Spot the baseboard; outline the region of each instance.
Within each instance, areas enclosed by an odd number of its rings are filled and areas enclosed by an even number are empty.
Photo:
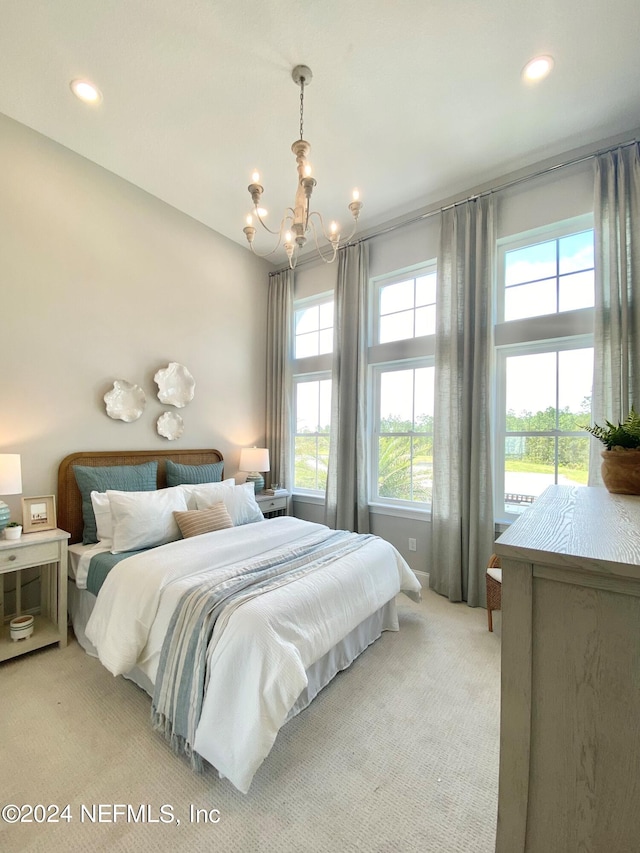
[[[421,586],[427,589],[429,588],[429,573],[414,570],[414,573],[420,582]]]

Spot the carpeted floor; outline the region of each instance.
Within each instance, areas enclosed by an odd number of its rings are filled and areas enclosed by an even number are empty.
[[[309,708],[282,728],[272,752],[258,772],[248,795],[242,795],[212,770],[198,776],[150,729],[150,698],[129,681],[113,677],[73,641],[66,650],[46,649],[0,665],[0,804],[69,806],[70,821],[10,824],[0,818],[0,851],[240,851],[244,853],[357,853],[494,853],[497,799],[499,712],[500,616],[496,616],[495,634],[487,632],[486,611],[453,604],[427,590],[419,606],[400,596],[401,630],[385,634],[319,695]],[[113,806],[125,805],[124,815]]]

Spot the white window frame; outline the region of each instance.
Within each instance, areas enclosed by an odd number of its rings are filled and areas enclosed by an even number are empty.
[[[505,257],[508,252],[546,242],[589,230],[594,228],[593,214],[585,214],[555,224],[539,227],[530,231],[511,236],[500,238],[497,242],[497,278],[496,319],[498,324],[507,323],[523,323],[531,321],[538,321],[542,316],[546,321],[550,317],[569,314],[574,312],[556,312],[518,320],[504,321],[506,284],[505,279]],[[593,310],[588,308],[579,310]]]
[[[291,485],[292,494],[300,496],[309,501],[321,503],[324,499],[325,492],[321,489],[305,489],[295,486],[295,444],[297,433],[297,386],[298,382],[332,379],[332,369],[333,351],[316,356],[311,356],[298,359],[293,358],[291,385],[293,402],[291,416],[290,470],[292,474],[293,481]],[[334,331],[335,329],[335,291],[325,291],[325,292],[294,301],[291,319],[292,329],[293,351],[295,355],[295,322],[296,312],[313,306],[334,302]]]
[[[314,359],[325,360],[332,357],[333,348],[330,352],[298,359],[295,358],[296,346],[296,315],[299,311],[303,311],[315,307],[320,307],[329,303],[334,303],[334,307],[333,328],[334,332],[333,347],[335,347],[335,293],[331,291],[294,301],[292,316],[292,326],[293,324],[292,337],[294,364],[308,364]]]
[[[294,481],[292,489],[295,494],[314,496],[324,496],[326,490],[322,489],[308,489],[295,485],[295,451],[296,439],[299,434],[297,431],[297,392],[298,386],[306,382],[331,381],[332,376],[330,371],[321,371],[323,372],[311,373],[293,376],[293,407],[294,427],[292,433],[292,469]],[[329,437],[327,434],[316,431],[315,433],[304,434],[310,436],[315,436],[316,440],[321,436]]]
[[[414,358],[371,365],[369,371],[370,404],[368,408],[371,427],[368,434],[370,440],[368,449],[370,490],[369,502],[371,506],[388,508],[396,511],[396,514],[406,515],[407,511],[423,514],[430,512],[430,503],[417,501],[410,501],[379,496],[378,491],[378,461],[380,432],[379,425],[381,376],[386,373],[401,370],[411,370],[434,367],[435,361],[432,357]],[[398,433],[398,435],[406,435],[418,437],[424,433],[412,432],[406,433]]]
[[[593,229],[593,214],[587,214],[498,240],[497,283],[494,310],[497,321],[494,328],[495,348],[494,409],[493,439],[494,453],[494,513],[497,524],[509,523],[517,519],[518,513],[506,513],[504,504],[506,419],[506,358],[515,356],[593,347],[594,308],[585,308],[508,321],[504,321],[505,267],[505,253],[509,251]],[[581,433],[550,431],[543,434],[553,437],[581,435]]]
[[[389,346],[401,344],[407,341],[416,340],[432,336],[422,336],[402,339],[379,345],[380,327],[380,310],[381,292],[384,287],[402,282],[410,278],[414,279],[431,274],[437,274],[437,263],[436,258],[426,262],[414,265],[381,276],[373,277],[370,281],[370,309],[369,314],[370,320],[369,339],[371,346]],[[414,330],[415,328],[415,305],[414,307]]]
[[[369,283],[368,376],[368,400],[367,413],[369,428],[367,432],[368,439],[369,505],[374,512],[405,518],[423,519],[430,514],[431,504],[383,498],[377,495],[379,435],[377,424],[379,408],[379,374],[385,370],[435,366],[435,335],[422,336],[402,339],[381,344],[377,342],[379,338],[379,312],[381,287],[401,282],[411,277],[416,278],[437,272],[437,258],[432,259],[403,268],[384,275],[372,277]]]

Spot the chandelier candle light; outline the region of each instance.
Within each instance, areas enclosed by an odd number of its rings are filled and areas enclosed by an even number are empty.
[[[253,172],[252,181],[248,188],[254,207],[254,216],[264,229],[278,238],[275,248],[270,252],[261,255],[255,251],[254,242],[256,231],[252,215],[247,216],[244,232],[252,251],[262,257],[272,254],[283,244],[291,270],[296,266],[297,252],[305,247],[308,232],[312,233],[318,254],[325,263],[331,263],[336,259],[341,237],[338,224],[332,221],[327,234],[321,214],[310,209],[310,199],[317,182],[312,175],[312,168],[307,159],[311,146],[303,137],[304,103],[304,88],[312,81],[312,72],[307,66],[299,65],[292,69],[292,79],[300,88],[300,138],[293,143],[291,147],[297,161],[298,184],[293,208],[287,208],[278,230],[272,230],[264,223],[265,210],[260,206],[264,189],[260,182],[259,172]],[[354,219],[353,229],[350,234],[343,241],[348,242],[355,233],[362,204],[357,188],[348,207]],[[315,221],[316,219],[322,235],[329,245],[329,253],[325,254],[319,245],[318,232]]]

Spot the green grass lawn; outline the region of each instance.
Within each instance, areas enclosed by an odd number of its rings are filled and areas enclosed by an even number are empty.
[[[522,473],[541,473],[553,476],[554,472],[554,466],[520,460],[507,460],[505,466],[505,472]],[[576,483],[582,485],[587,485],[588,475],[588,470],[582,469],[575,469],[559,466],[559,474]]]

